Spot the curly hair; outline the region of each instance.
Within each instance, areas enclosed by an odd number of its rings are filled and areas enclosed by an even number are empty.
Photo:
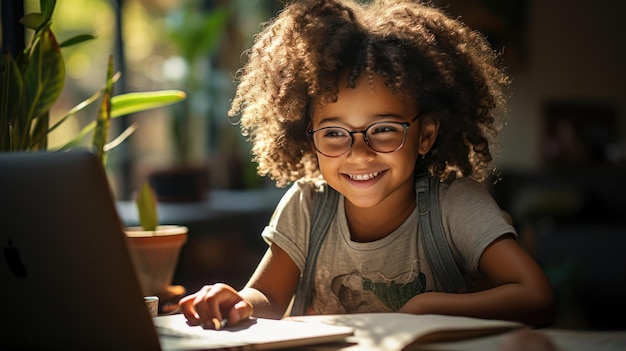
[[[422,164],[430,173],[444,180],[465,176],[481,181],[486,178],[492,158],[493,145],[497,145],[496,136],[501,127],[506,108],[503,90],[509,82],[508,76],[498,65],[498,55],[492,50],[482,34],[473,30],[429,4],[406,0],[379,0],[363,4],[339,0],[306,0],[291,2],[255,36],[253,46],[247,52],[247,61],[237,74],[238,84],[229,114],[232,118],[238,116],[242,132],[252,143],[252,154],[260,176],[269,176],[281,187],[300,178],[319,176],[317,157],[305,132],[311,120],[310,111],[315,100],[324,103],[336,101],[341,79],[347,72],[349,87],[354,87],[357,79],[364,74],[373,79],[374,74],[382,77],[387,87],[401,98],[416,101],[422,115],[436,116],[440,124],[439,136]]]

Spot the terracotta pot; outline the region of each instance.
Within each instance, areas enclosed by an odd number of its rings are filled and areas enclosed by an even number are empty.
[[[125,228],[129,250],[138,274],[144,295],[156,295],[160,297],[168,295],[177,263],[180,251],[187,238],[188,227],[180,226],[158,226],[156,231],[146,231],[141,227],[129,227]]]

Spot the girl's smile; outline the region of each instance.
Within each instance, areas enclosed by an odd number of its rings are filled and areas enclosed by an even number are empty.
[[[378,175],[383,173],[384,172],[380,172],[375,172],[363,174],[347,174],[347,175],[351,180],[360,181],[367,181],[376,178]]]
[[[351,184],[355,187],[363,189],[373,186],[379,181],[380,181],[386,171],[377,171],[375,172],[367,173],[345,174],[345,177],[348,178],[347,182]]]

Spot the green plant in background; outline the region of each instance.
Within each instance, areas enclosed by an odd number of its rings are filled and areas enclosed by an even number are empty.
[[[106,153],[127,138],[137,127],[132,125],[113,140],[108,143],[111,119],[122,116],[168,105],[184,100],[187,96],[182,90],[163,90],[147,92],[136,92],[113,95],[113,86],[121,74],[114,71],[112,54],[109,58],[104,87],[71,109],[50,127],[50,110],[59,98],[63,89],[65,78],[65,64],[61,48],[94,39],[93,35],[86,34],[73,37],[59,44],[51,29],[52,15],[57,1],[51,0],[40,0],[40,13],[30,13],[20,19],[20,23],[34,32],[30,45],[14,58],[7,51],[0,60],[0,152],[35,151],[62,151],[78,147],[87,135],[93,131],[91,148],[105,166],[106,162]],[[54,150],[48,149],[48,135],[67,120],[98,100],[100,104],[96,118],[80,130],[74,138],[66,144]],[[147,182],[140,192],[137,203],[141,224],[148,230],[155,230],[158,221],[156,199]]]
[[[33,151],[47,149],[47,139],[49,120],[49,111],[60,95],[64,84],[65,74],[65,67],[60,50],[60,46],[68,46],[83,41],[93,39],[93,36],[82,36],[73,38],[59,45],[50,28],[55,1],[40,1],[41,13],[29,13],[19,21],[26,27],[35,31],[30,46],[22,52],[18,53],[15,59],[8,53],[4,53],[0,63],[0,151]]]
[[[177,157],[184,162],[188,162],[192,157],[191,142],[194,138],[190,135],[194,126],[190,124],[193,117],[198,114],[194,109],[194,101],[211,99],[212,93],[209,86],[216,79],[210,79],[197,72],[203,72],[205,69],[198,69],[197,65],[202,59],[210,56],[217,48],[221,37],[231,16],[231,10],[225,7],[214,9],[210,11],[201,9],[207,5],[200,1],[186,1],[181,3],[179,7],[170,13],[168,22],[169,40],[176,48],[180,56],[185,62],[188,68],[182,82],[186,91],[193,95],[186,103],[178,105],[175,112],[172,129],[174,136]]]
[[[149,181],[145,181],[142,186],[135,200],[137,210],[138,210],[139,223],[145,231],[156,231],[158,224],[158,216],[156,195],[152,187],[150,186]]]
[[[65,150],[76,146],[89,132],[93,131],[92,146],[93,151],[106,165],[106,152],[118,145],[128,137],[136,129],[136,125],[131,125],[115,139],[107,143],[110,129],[110,119],[171,104],[185,99],[186,96],[184,92],[177,90],[164,90],[148,92],[138,92],[121,94],[113,96],[112,92],[113,88],[113,84],[118,80],[120,74],[114,74],[113,57],[110,55],[109,59],[105,86],[102,90],[93,95],[75,108],[58,123],[73,115],[79,110],[90,104],[94,100],[102,96],[97,118],[84,127],[71,141],[63,146],[60,150]]]
[[[111,118],[168,105],[185,99],[187,94],[178,90],[165,90],[112,95],[113,85],[119,78],[119,74],[114,74],[112,56],[110,58],[104,87],[66,113],[58,122],[50,127],[50,110],[61,94],[65,79],[65,65],[61,48],[94,39],[93,35],[86,34],[73,37],[59,44],[50,27],[56,1],[52,0],[40,0],[40,13],[29,13],[19,21],[26,27],[33,30],[34,34],[29,46],[13,58],[10,53],[4,53],[0,61],[0,152],[19,151],[37,151],[48,150],[48,135],[65,121],[96,101],[102,98],[97,118],[82,129],[74,138],[58,150],[66,150],[77,146],[89,132],[94,131],[92,143],[93,151],[100,156],[102,163],[106,162],[105,153],[131,134],[136,126],[131,126],[112,141],[107,144]]]

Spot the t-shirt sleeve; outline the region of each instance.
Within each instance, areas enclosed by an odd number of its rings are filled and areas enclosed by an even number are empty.
[[[489,193],[485,186],[468,178],[461,178],[452,182],[440,199],[442,208],[442,220],[454,253],[461,256],[465,262],[465,269],[469,274],[477,271],[480,258],[485,248],[495,240],[505,234],[511,234],[517,238],[515,228],[506,221],[501,209]]]
[[[312,201],[315,191],[319,188],[319,184],[311,180],[298,180],[291,186],[279,202],[268,224],[264,229],[262,233],[262,238],[270,245],[277,245],[288,254],[301,271],[303,271],[305,264],[309,238]]]

